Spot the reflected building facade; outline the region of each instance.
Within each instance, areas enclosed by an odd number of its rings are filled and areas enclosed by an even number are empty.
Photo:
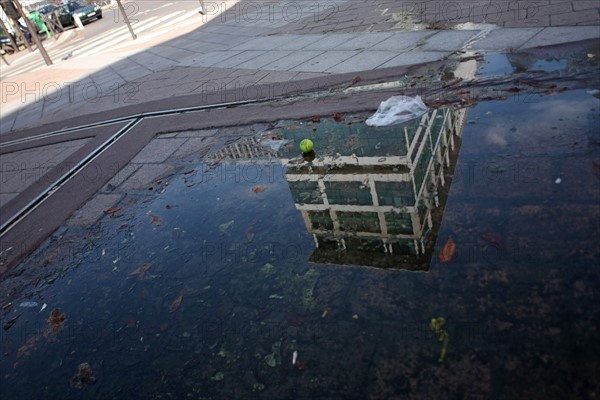
[[[428,271],[441,219],[449,185],[445,175],[458,153],[466,110],[437,109],[429,111],[421,117],[403,124],[387,127],[369,127],[363,122],[323,120],[319,123],[288,127],[282,130],[282,137],[290,142],[278,151],[282,163],[287,167],[286,177],[297,209],[301,212],[307,230],[313,236],[316,248],[309,260],[318,263],[345,264]],[[315,153],[311,162],[299,157],[298,142],[309,137],[314,143]]]

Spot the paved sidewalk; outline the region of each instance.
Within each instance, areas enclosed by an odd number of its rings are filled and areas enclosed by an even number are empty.
[[[508,49],[521,49],[600,37],[599,5],[593,1],[497,1],[492,8],[487,1],[470,1],[454,9],[445,1],[391,1],[385,2],[337,0],[323,4],[305,1],[291,3],[283,1],[268,7],[259,19],[249,14],[255,2],[244,1],[229,5],[229,10],[220,10],[216,4],[208,2],[209,15],[206,23],[198,29],[143,50],[128,48],[107,52],[100,57],[74,57],[25,75],[4,79],[2,83],[2,102],[0,134],[87,114],[119,108],[133,104],[188,95],[202,95],[219,91],[230,101],[240,97],[257,84],[289,82],[326,75],[386,68],[440,60],[457,51],[469,49],[479,51],[500,51]]]

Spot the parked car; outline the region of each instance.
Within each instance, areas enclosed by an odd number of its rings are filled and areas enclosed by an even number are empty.
[[[79,1],[71,1],[64,5],[57,8],[54,12],[57,16],[63,27],[75,25],[74,15],[78,15],[82,23],[87,23],[97,19],[102,19],[102,11],[100,7],[96,5],[92,5]]]
[[[2,32],[0,36],[0,48],[3,52],[7,54],[14,54],[15,50],[9,38],[6,33]],[[31,35],[29,31],[25,26],[19,25],[20,30],[23,32],[26,39],[30,45],[33,45],[33,40]],[[10,35],[19,47],[26,45],[19,39],[21,37],[10,33]],[[43,32],[38,32],[38,37],[42,40],[46,39],[46,34]]]

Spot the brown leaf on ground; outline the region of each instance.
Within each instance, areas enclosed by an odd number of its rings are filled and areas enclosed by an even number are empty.
[[[163,221],[161,217],[157,215],[149,214],[151,217],[151,223],[156,226],[160,226],[161,225]]]
[[[62,329],[64,322],[66,318],[65,314],[61,312],[59,308],[55,308],[51,313],[50,318],[49,316],[48,322],[51,326],[54,332],[60,332]]]
[[[299,126],[290,126],[286,128],[288,129],[286,130],[297,130],[302,128]]]
[[[454,241],[451,236],[450,236],[443,247],[442,248],[439,255],[440,262],[445,264],[451,262],[455,254],[456,250],[456,245]]]
[[[252,188],[252,191],[255,193],[259,193],[263,192],[268,188],[265,186],[256,186]]]
[[[181,289],[180,293],[179,294],[173,301],[170,305],[169,308],[169,312],[172,313],[176,311],[180,306],[182,302],[184,293],[184,289]]]
[[[115,213],[121,210],[121,208],[119,207],[111,207],[111,208],[104,210],[104,214],[110,215]]]
[[[355,76],[351,83],[351,85],[354,85],[362,80],[362,78],[358,75],[356,76]]]
[[[143,280],[145,276],[145,272],[151,267],[151,264],[149,263],[144,263],[143,265],[137,268],[128,275],[133,276],[138,276],[139,278],[139,280]]]
[[[338,112],[334,112],[332,116],[335,121],[339,122],[343,120],[344,118],[344,116]]]
[[[119,233],[126,229],[130,227],[132,225],[126,224],[124,224],[120,226],[116,229],[116,233]]]
[[[311,122],[315,123],[319,123],[321,119],[320,120],[320,116],[316,115],[311,117]]]

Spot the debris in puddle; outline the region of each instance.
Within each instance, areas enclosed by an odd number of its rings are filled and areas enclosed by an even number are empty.
[[[345,116],[342,114],[338,112],[334,112],[332,116],[332,117],[335,121],[339,122],[343,120]]]
[[[357,314],[353,314],[355,315],[352,315],[352,319],[357,320],[359,319],[359,316]]]
[[[10,302],[2,306],[2,309],[5,310],[10,309],[8,308],[12,307],[12,303]]]
[[[144,263],[143,265],[137,268],[128,275],[133,276],[138,276],[139,278],[139,280],[143,280],[145,276],[146,271],[151,267],[151,264],[149,263]]]
[[[446,353],[449,340],[449,334],[444,330],[442,328],[446,321],[444,317],[439,317],[437,318],[433,318],[430,323],[430,328],[434,334],[438,335],[438,340],[443,343],[441,351],[438,361],[441,364],[445,359]]]
[[[219,229],[222,233],[226,233],[232,228],[234,224],[234,220],[229,221],[229,222],[219,225]]]
[[[18,319],[22,314],[20,314],[6,322],[3,327],[4,331],[6,331],[10,329],[16,322]]]
[[[292,355],[292,365],[296,365],[298,356],[298,352],[296,351],[294,351]]]
[[[93,372],[88,362],[79,364],[77,374],[72,377],[70,381],[70,386],[73,388],[82,389],[96,382],[96,378],[94,377]]]
[[[40,312],[41,312],[48,306],[46,305],[48,304],[44,303],[39,311]]]
[[[104,214],[110,215],[115,213],[121,210],[123,208],[119,207],[111,207],[111,208],[104,210]]]
[[[440,262],[445,264],[451,262],[455,254],[456,250],[456,245],[452,237],[450,236],[442,248],[439,256]]]
[[[315,123],[319,123],[321,120],[320,116],[316,115],[311,117],[311,122]]]
[[[263,192],[268,188],[265,186],[254,186],[252,189],[253,192],[255,193],[259,193]]]
[[[213,382],[214,381],[218,382],[223,380],[224,378],[224,374],[221,372],[217,372],[210,378]]]
[[[555,184],[559,184],[563,181],[562,180],[561,178],[557,178],[555,181]]]
[[[151,223],[156,226],[160,226],[162,223],[163,222],[161,217],[157,215],[155,215],[150,212],[148,212],[148,214],[151,218]]]
[[[421,116],[427,111],[427,107],[423,102],[420,96],[417,96],[413,98],[406,96],[392,96],[380,104],[376,112],[365,121],[368,126],[381,127],[403,123]]]
[[[328,310],[324,310],[321,316],[321,318],[325,318],[328,314]]]
[[[272,354],[268,354],[268,355],[264,357],[264,361],[269,367],[274,368],[276,365],[276,360],[274,355]]]
[[[178,296],[176,297],[170,305],[169,308],[169,312],[172,313],[176,311],[180,306],[182,302],[185,290],[183,289],[181,289]]]
[[[38,305],[38,303],[33,301],[26,301],[20,303],[19,306],[23,308],[36,308]]]
[[[66,321],[66,316],[65,314],[61,312],[59,308],[55,308],[51,313],[50,318],[49,316],[48,322],[51,326],[54,332],[60,332],[62,329],[65,319]]]

